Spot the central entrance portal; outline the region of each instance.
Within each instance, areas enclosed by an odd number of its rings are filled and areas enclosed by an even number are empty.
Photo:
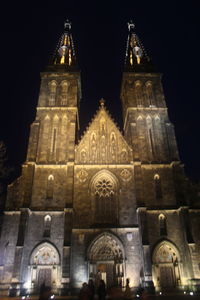
[[[124,285],[124,260],[123,249],[121,243],[111,234],[106,233],[103,234],[93,242],[89,250],[89,277],[94,280],[96,286],[98,286],[101,279],[103,279],[107,287],[114,285]]]
[[[99,283],[100,282],[96,282],[102,278],[108,287],[113,285],[115,281],[115,277],[114,262],[108,262],[106,263],[97,263],[97,270],[98,270],[96,274],[96,278],[95,279],[97,287]]]

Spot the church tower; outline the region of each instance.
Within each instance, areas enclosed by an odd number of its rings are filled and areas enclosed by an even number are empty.
[[[58,43],[55,53],[45,71],[41,73],[41,84],[36,116],[35,120],[31,126],[27,157],[22,167],[22,175],[8,187],[8,194],[4,216],[4,224],[2,232],[1,251],[1,264],[0,271],[1,277],[1,289],[6,292],[8,288],[12,290],[21,290],[27,288],[31,291],[39,289],[38,280],[40,284],[44,281],[46,285],[61,287],[61,281],[66,282],[69,275],[69,245],[71,230],[72,215],[75,144],[79,123],[79,105],[81,97],[80,74],[77,65],[71,30],[71,23],[66,21],[64,25],[64,31]]]
[[[181,286],[185,284],[193,276],[191,251],[193,253],[194,242],[190,226],[191,222],[185,188],[186,181],[182,165],[179,158],[175,135],[173,126],[169,119],[161,81],[161,74],[156,71],[142,44],[135,31],[135,26],[131,21],[128,25],[129,32],[127,43],[125,63],[122,82],[121,93],[121,97],[123,109],[124,130],[125,138],[132,148],[134,165],[134,174],[137,212],[142,246],[143,258],[142,279],[146,285],[151,285],[152,281],[157,290],[165,288]]]

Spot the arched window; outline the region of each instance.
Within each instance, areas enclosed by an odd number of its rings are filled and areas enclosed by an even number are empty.
[[[149,144],[149,148],[150,152],[151,153],[149,158],[152,160],[154,159],[155,155],[155,148],[154,144],[153,131],[152,120],[150,116],[147,116],[146,120],[148,133]]]
[[[44,218],[44,230],[43,237],[50,237],[51,222],[51,217],[50,215],[46,215]]]
[[[66,81],[62,81],[61,84],[61,105],[66,105],[67,103],[67,98],[68,86],[68,82]]]
[[[167,235],[167,231],[166,218],[163,214],[160,214],[158,218],[159,220],[160,234],[160,236]]]
[[[50,106],[54,106],[55,105],[55,101],[56,95],[57,84],[55,80],[54,80],[50,82],[49,83],[49,88],[50,92],[49,97],[49,104]]]
[[[146,87],[145,92],[147,100],[147,105],[151,106],[155,106],[153,104],[153,89],[152,84],[151,82],[147,82],[145,85]]]
[[[117,198],[116,187],[116,183],[113,177],[108,174],[105,173],[101,174],[94,180],[92,188],[93,198],[94,217],[94,221],[98,223],[116,223],[117,219]]]
[[[157,201],[158,201],[162,199],[162,193],[161,180],[159,175],[157,174],[156,173],[154,177],[154,181],[155,197]]]
[[[57,140],[59,124],[59,118],[57,114],[56,114],[53,119],[53,122],[51,132],[51,137],[50,154],[50,160],[56,160],[56,156],[57,152],[56,153],[57,147]]]
[[[54,179],[53,175],[51,175],[48,177],[47,184],[47,190],[46,195],[47,199],[51,199],[53,198],[54,184]]]
[[[142,92],[141,83],[140,81],[136,81],[135,84],[135,93],[137,104],[137,106],[142,106],[142,99],[143,101],[142,96]]]

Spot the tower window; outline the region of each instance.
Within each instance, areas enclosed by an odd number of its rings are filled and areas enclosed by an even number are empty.
[[[151,82],[147,82],[146,84],[146,88],[145,92],[146,90],[147,105],[152,106],[153,106],[153,91],[152,84]]]
[[[49,84],[49,88],[50,92],[49,97],[49,104],[50,106],[54,106],[55,104],[56,93],[57,85],[56,81],[51,81]]]
[[[162,194],[161,181],[160,176],[157,174],[156,173],[154,177],[154,181],[155,197],[157,201],[158,201],[162,199]]]
[[[47,199],[51,199],[53,198],[54,184],[54,179],[53,175],[51,175],[48,177],[47,184],[47,194],[46,192]]]
[[[163,214],[160,214],[159,217],[159,222],[160,232],[160,236],[167,235],[167,231],[166,218]]]
[[[68,85],[67,81],[62,81],[61,86],[61,105],[66,105],[67,103],[67,99]]]
[[[43,237],[50,237],[51,222],[51,217],[50,215],[46,215],[44,218],[44,230]]]
[[[135,84],[135,92],[137,104],[138,106],[142,106],[142,95],[141,82],[139,81],[138,80]]]

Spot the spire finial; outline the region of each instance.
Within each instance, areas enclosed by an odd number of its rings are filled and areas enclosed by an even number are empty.
[[[105,103],[105,99],[101,98],[99,102],[100,102],[100,107],[104,107]]]
[[[67,19],[64,23],[64,29],[66,29],[70,30],[71,28],[71,22]]]
[[[130,22],[127,23],[129,31],[133,30],[135,27],[135,25],[131,19]]]

